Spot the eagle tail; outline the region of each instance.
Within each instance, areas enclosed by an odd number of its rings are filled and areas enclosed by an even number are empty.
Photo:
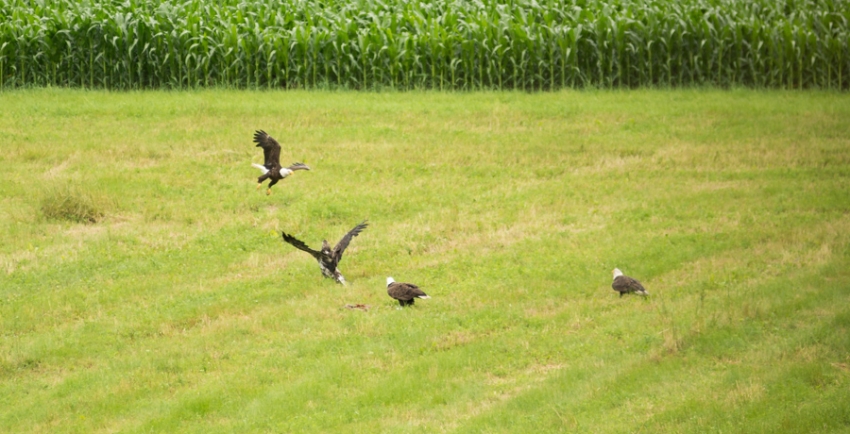
[[[269,172],[269,171],[265,166],[257,164],[252,163],[252,166],[262,171],[264,175],[265,174]]]

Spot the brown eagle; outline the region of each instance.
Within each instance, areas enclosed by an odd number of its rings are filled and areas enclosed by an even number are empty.
[[[303,242],[293,236],[283,232],[282,234],[283,240],[297,248],[310,254],[317,260],[323,275],[328,278],[332,278],[342,285],[345,285],[345,279],[338,269],[338,265],[342,258],[343,253],[352,239],[369,225],[364,221],[353,228],[339,241],[332,250],[330,246],[326,240],[323,240],[321,250],[317,251],[310,248]]]
[[[311,170],[308,166],[302,163],[296,163],[286,168],[281,167],[279,160],[281,148],[277,141],[262,130],[257,130],[254,135],[254,142],[257,143],[256,147],[262,147],[264,152],[264,165],[252,164],[252,166],[259,169],[264,173],[258,179],[258,190],[266,179],[272,179],[268,185],[267,195],[271,194],[271,187],[297,170]]]
[[[387,292],[390,297],[399,301],[399,304],[403,307],[407,305],[413,305],[416,298],[424,299],[428,299],[431,297],[426,294],[416,285],[409,283],[403,283],[397,282],[391,277],[387,277]]]
[[[620,297],[627,293],[634,293],[645,296],[649,295],[641,283],[637,280],[631,277],[623,275],[623,273],[617,267],[613,271],[613,279],[612,288],[620,293]]]

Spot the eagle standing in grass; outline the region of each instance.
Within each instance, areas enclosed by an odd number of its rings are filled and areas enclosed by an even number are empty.
[[[424,299],[428,299],[431,297],[426,294],[416,285],[409,283],[403,283],[397,282],[391,277],[387,277],[387,293],[394,299],[398,300],[400,305],[403,307],[407,305],[413,305],[416,298]]]
[[[342,258],[343,253],[352,239],[369,225],[365,221],[352,228],[332,249],[326,240],[322,240],[322,247],[319,252],[310,248],[303,242],[284,232],[282,234],[283,240],[297,248],[310,254],[317,260],[323,275],[328,278],[332,278],[341,284],[345,286],[345,279],[338,269],[338,265]]]
[[[613,271],[613,279],[612,288],[620,293],[620,297],[627,293],[634,293],[645,296],[649,295],[641,283],[637,280],[631,277],[623,275],[623,273],[617,267]]]
[[[311,170],[308,166],[302,163],[296,163],[286,168],[281,167],[279,160],[281,148],[277,141],[262,130],[257,130],[254,135],[254,141],[257,147],[262,147],[264,152],[264,165],[254,164],[251,165],[259,169],[264,173],[258,179],[258,183],[257,190],[261,187],[263,182],[267,179],[271,179],[266,195],[270,195],[271,191],[271,187],[297,170]]]

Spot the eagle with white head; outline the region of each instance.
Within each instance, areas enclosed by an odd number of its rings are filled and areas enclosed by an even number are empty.
[[[423,299],[428,299],[431,297],[426,294],[415,284],[397,282],[391,277],[387,277],[387,292],[390,297],[399,301],[400,306],[413,305],[416,298]]]
[[[254,135],[254,142],[257,143],[256,147],[262,147],[264,152],[264,165],[252,164],[252,166],[262,171],[263,174],[258,178],[258,190],[266,179],[271,179],[266,194],[270,195],[271,191],[271,187],[281,180],[287,177],[297,170],[311,170],[306,164],[299,162],[285,168],[281,166],[279,160],[281,148],[278,142],[263,130],[257,130]]]
[[[648,293],[640,282],[632,277],[626,276],[616,267],[613,271],[613,279],[612,288],[620,293],[620,297],[627,293],[634,293],[645,296],[649,295]]]

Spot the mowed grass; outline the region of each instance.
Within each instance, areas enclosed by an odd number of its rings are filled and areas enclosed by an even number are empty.
[[[850,424],[850,97],[841,93],[686,90],[664,91],[525,93],[142,92],[117,93],[49,89],[0,93],[0,431],[12,432],[847,432]],[[322,278],[315,260],[281,241],[281,229],[317,247],[324,237],[332,243],[365,218],[371,226],[352,242],[341,264],[347,288]],[[283,164],[302,161],[313,167],[274,186],[271,197],[254,188],[262,153],[250,143],[254,129],[265,129],[281,143]],[[384,292],[386,276],[419,284],[432,297],[402,311]],[[609,287],[614,266],[643,281],[651,297],[620,297]],[[344,309],[351,302],[371,305],[369,312]]]

